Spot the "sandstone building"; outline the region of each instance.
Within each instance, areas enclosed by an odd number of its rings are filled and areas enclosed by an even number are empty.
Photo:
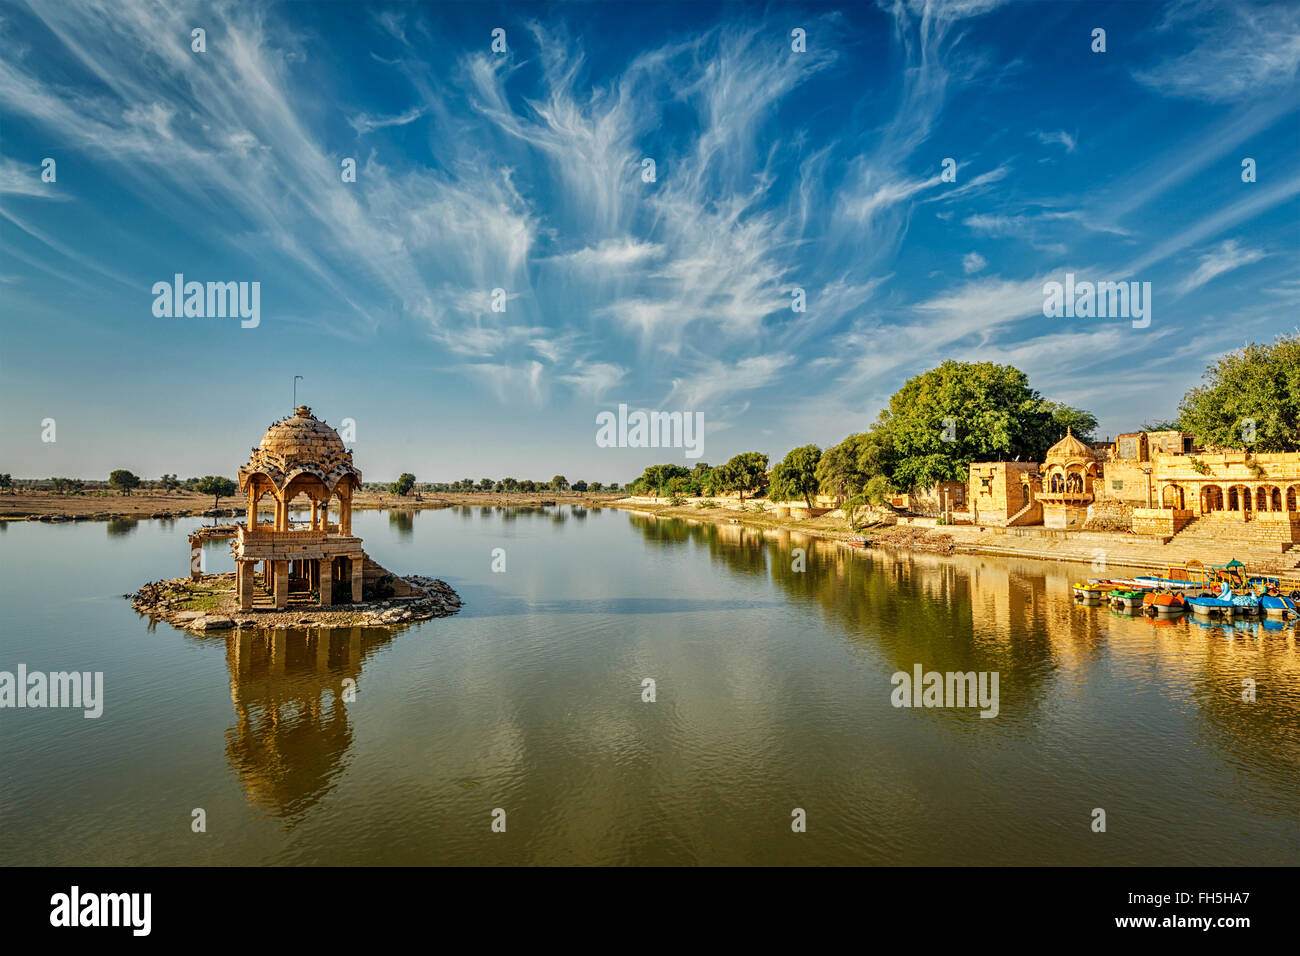
[[[352,494],[361,487],[361,474],[336,431],[313,416],[307,406],[299,406],[294,415],[272,425],[238,474],[239,490],[248,496],[247,524],[238,527],[233,547],[240,609],[252,610],[261,593],[270,592],[270,603],[276,608],[287,607],[292,592],[318,596],[320,605],[331,605],[342,592],[355,602],[362,599],[365,561],[361,538],[352,535]],[[310,517],[304,528],[291,528],[290,506],[302,496],[309,502]],[[258,503],[269,494],[274,504],[274,520],[268,524],[257,522]],[[337,522],[330,521],[330,502],[336,502]]]

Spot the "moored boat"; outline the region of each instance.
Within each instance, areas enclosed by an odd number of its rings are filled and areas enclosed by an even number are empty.
[[[1115,588],[1109,592],[1109,598],[1112,606],[1128,609],[1142,608],[1145,596],[1150,592],[1140,589]]]
[[[1110,585],[1075,583],[1072,588],[1075,601],[1079,603],[1092,605],[1101,603],[1106,594],[1110,589]]]
[[[1286,620],[1300,615],[1296,602],[1289,597],[1278,594],[1264,594],[1259,599],[1262,610],[1270,620]]]
[[[1164,617],[1182,613],[1188,610],[1188,603],[1180,594],[1151,592],[1144,595],[1143,600],[1143,611],[1149,616],[1158,615]]]
[[[1186,602],[1194,614],[1210,617],[1222,617],[1230,619],[1234,617],[1235,609],[1232,601],[1206,595],[1197,595],[1186,598]]]

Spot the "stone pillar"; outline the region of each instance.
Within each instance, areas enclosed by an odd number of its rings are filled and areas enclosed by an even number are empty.
[[[249,502],[246,521],[246,525],[250,530],[256,528],[257,524],[257,509],[258,499],[255,494],[255,487],[254,483],[250,482],[249,493]]]
[[[362,555],[356,555],[351,560],[351,576],[353,601],[358,602],[362,601],[363,584],[363,573],[364,559]]]
[[[340,534],[347,536],[351,536],[351,495],[349,491],[346,499],[340,494]]]
[[[289,566],[287,561],[272,561],[274,584],[274,605],[278,610],[287,607],[288,601],[288,570]]]
[[[251,610],[253,606],[254,590],[254,584],[253,563],[249,561],[238,561],[237,566],[237,587],[239,599],[239,606],[241,610]]]
[[[333,604],[332,586],[333,582],[332,565],[332,560],[328,558],[322,558],[319,570],[319,590],[321,606],[328,606]]]

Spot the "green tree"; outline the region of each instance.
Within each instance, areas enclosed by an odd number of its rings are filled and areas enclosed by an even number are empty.
[[[121,494],[129,496],[134,488],[138,487],[141,483],[139,477],[125,469],[118,469],[111,473],[108,480],[110,486],[120,491]]]
[[[569,484],[564,475],[556,475],[551,479],[550,486],[557,492],[561,492],[569,488]]]
[[[402,473],[397,481],[393,482],[388,486],[388,490],[392,493],[401,496],[408,496],[416,482],[416,477],[410,473]]]
[[[1180,405],[1179,424],[1182,430],[1192,433],[1202,445],[1224,448],[1248,447],[1257,452],[1291,452],[1300,450],[1300,334],[1278,336],[1272,345],[1253,343],[1223,356],[1206,368],[1204,375],[1205,384],[1187,391]]]
[[[175,474],[164,474],[159,481],[159,486],[165,491],[172,491],[179,487],[181,483]]]
[[[10,473],[0,473],[0,488],[11,494],[13,493],[13,481]]]
[[[506,493],[512,493],[519,489],[519,481],[512,477],[507,477],[502,479],[502,484]]]
[[[689,473],[687,469],[679,465],[668,463],[648,466],[639,480],[640,484],[640,489],[653,496],[663,496],[663,492],[667,490],[671,480],[675,478],[685,478]]]
[[[880,422],[890,433],[895,459],[890,477],[896,488],[924,488],[944,480],[966,480],[971,461],[1036,460],[1058,439],[1052,417],[1039,394],[1029,386],[1026,374],[1017,369],[988,362],[974,363],[948,362],[908,380],[893,396]]]
[[[1074,408],[1065,404],[1047,401],[1043,405],[1051,415],[1054,429],[1061,437],[1069,431],[1083,443],[1093,442],[1098,423],[1097,417],[1084,409]]]
[[[197,481],[194,489],[201,494],[209,494],[214,496],[214,509],[218,508],[220,498],[233,496],[237,489],[235,482],[228,478],[217,476],[208,475]]]
[[[816,476],[821,493],[835,496],[842,506],[845,501],[861,494],[870,478],[880,475],[888,476],[892,470],[894,457],[892,440],[887,429],[877,424],[868,432],[851,434],[838,444],[823,453],[816,467]]]
[[[723,466],[722,484],[725,491],[738,491],[741,503],[743,504],[746,492],[761,492],[765,481],[768,460],[766,455],[755,452],[737,454]]]
[[[784,459],[773,468],[769,496],[775,501],[787,501],[802,498],[811,510],[813,497],[818,491],[817,467],[822,456],[822,450],[817,445],[806,445],[791,450]]]
[[[580,480],[573,482],[572,489],[577,492],[582,493],[587,491],[588,486],[585,480]]]

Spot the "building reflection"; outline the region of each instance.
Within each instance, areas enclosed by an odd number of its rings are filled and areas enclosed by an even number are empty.
[[[909,671],[919,662],[927,671],[999,671],[1002,703],[999,721],[1037,725],[1071,700],[1085,698],[1089,682],[1110,681],[1132,693],[1155,692],[1189,704],[1189,732],[1203,736],[1237,767],[1259,769],[1251,784],[1277,798],[1280,807],[1300,785],[1300,628],[1265,621],[1207,625],[1192,617],[1164,619],[1113,613],[1109,608],[1074,605],[1070,586],[1081,577],[1127,573],[1117,567],[1098,572],[1087,565],[1042,562],[1011,557],[853,549],[796,532],[633,515],[629,518],[646,538],[664,546],[704,548],[713,562],[734,573],[764,576],[801,607],[838,627],[847,642],[891,669]],[[978,720],[949,719],[950,711],[918,711],[923,719],[944,720],[953,733],[981,732]],[[1258,684],[1258,699],[1251,704],[1242,700],[1243,680]],[[803,549],[805,570],[798,570],[796,548]]]
[[[292,827],[332,789],[345,767],[353,739],[347,707],[359,680],[364,661],[393,637],[387,630],[370,628],[332,629],[313,628],[288,630],[236,630],[226,638],[226,656],[236,723],[226,731],[226,757],[252,806]]]

